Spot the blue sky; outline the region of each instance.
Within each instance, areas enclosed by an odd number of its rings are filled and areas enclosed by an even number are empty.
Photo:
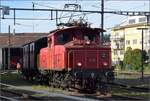
[[[32,2],[39,4],[34,6],[36,7],[34,8],[46,8],[48,7],[39,6],[42,5],[47,6],[50,8],[63,9],[65,3],[66,4],[71,3],[75,3],[80,4],[83,10],[100,10],[101,1],[96,1],[72,0],[59,0],[55,1],[49,0],[51,1],[45,0],[41,1],[35,0],[34,1],[30,0],[1,0],[1,5],[6,6],[8,6],[12,8],[32,8]],[[25,20],[16,20],[17,26],[16,24],[15,29],[17,33],[22,32],[49,32],[49,31],[54,29],[57,28],[56,25],[55,20],[50,20],[42,21],[44,20],[38,21],[40,20],[36,21],[30,20],[29,21]],[[120,10],[141,11],[149,11],[149,1],[145,1],[145,0],[143,1],[105,1],[105,10],[109,11],[116,10],[120,11]],[[50,18],[50,12],[46,12],[26,11],[16,11],[16,17],[20,17],[27,18],[25,17],[34,18]],[[106,28],[104,29],[112,27],[118,24],[128,16],[115,15],[113,14],[105,14],[104,27]],[[85,19],[92,24],[93,27],[100,27],[101,21],[100,23],[100,18],[101,18],[100,14],[89,14],[85,16]],[[1,32],[8,32],[8,25],[11,25],[11,32],[12,32],[14,27],[13,22],[13,20],[3,20],[2,18],[1,23]],[[13,18],[13,12],[10,12],[10,15],[4,16]],[[61,12],[58,14],[62,14],[62,16],[69,15],[68,13]],[[68,20],[66,19],[61,19],[61,22]]]

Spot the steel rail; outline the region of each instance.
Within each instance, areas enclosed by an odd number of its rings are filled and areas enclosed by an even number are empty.
[[[3,89],[0,90],[6,92],[20,96],[23,96],[21,95],[25,94],[27,93],[21,93],[15,92],[11,90]],[[18,87],[10,85],[4,84],[5,83],[0,83],[1,86],[13,88],[17,89]],[[27,94],[28,95],[29,99],[38,100],[44,100],[41,98],[35,97],[31,95]],[[18,90],[20,90],[19,88]]]
[[[147,0],[105,0],[108,1],[149,1]],[[53,2],[58,1],[68,1],[68,0],[31,0],[33,1],[44,1],[42,2],[47,1],[52,1],[50,2],[55,1]],[[32,1],[30,0],[13,0],[14,1],[19,1],[17,2],[26,1]],[[92,1],[90,0],[77,0],[82,2],[83,1]],[[99,0],[91,0],[94,1],[101,1]],[[69,0],[71,1],[78,1],[76,0]],[[8,1],[10,1],[11,3],[12,0],[7,0]],[[0,0],[2,1],[6,1],[6,0]]]
[[[127,85],[119,83],[108,83],[111,85],[118,86],[124,88],[128,90],[133,90],[141,92],[150,92],[150,88],[139,87]]]
[[[120,95],[112,95],[112,97],[117,98],[121,98],[123,100],[135,100],[133,101],[138,100],[143,101],[145,99],[141,98],[132,97]]]
[[[2,99],[13,101],[20,101],[9,97],[3,96],[0,95],[0,100],[4,101]]]

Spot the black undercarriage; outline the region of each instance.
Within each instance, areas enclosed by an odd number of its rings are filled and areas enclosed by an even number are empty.
[[[39,70],[41,71],[30,69],[31,70],[25,69],[21,71],[23,72],[24,78],[25,78],[29,80],[37,81],[39,83],[43,85],[44,84],[54,87],[65,89],[73,88],[76,89],[81,90],[94,91],[107,92],[109,90],[108,87],[107,83],[112,82],[114,79],[114,72],[113,74],[112,70],[87,70],[77,69],[69,71],[57,71],[43,70]]]

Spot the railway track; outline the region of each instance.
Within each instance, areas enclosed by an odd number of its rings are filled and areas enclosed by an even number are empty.
[[[92,99],[98,100],[99,101],[103,101],[107,100],[112,101],[112,100],[117,101],[115,100],[120,101],[124,101],[122,100],[131,101],[131,100],[134,101],[144,101],[144,99],[142,98],[132,97],[123,95],[119,95],[113,94],[114,95],[109,94],[111,95],[107,94],[109,95],[105,94],[107,95],[95,94],[85,94],[84,92],[83,96],[80,92],[80,94],[76,93],[78,94],[71,94],[74,96],[82,97],[86,97]]]
[[[125,96],[120,95],[116,95],[112,94],[111,96],[102,96],[101,98],[101,95],[97,95],[87,94],[81,93],[83,94],[76,94],[70,95],[69,94],[61,95],[57,94],[55,95],[59,97],[55,98],[50,96],[47,97],[54,100],[44,100],[47,101],[60,101],[57,99],[61,99],[61,101],[63,100],[66,101],[71,101],[66,99],[72,99],[72,101],[82,101],[84,100],[83,99],[85,100],[84,101],[87,101],[87,100],[88,99],[88,101],[101,101],[102,99],[102,101],[105,100],[128,100],[126,101],[131,100],[137,100],[144,101],[144,99],[140,98]],[[40,98],[33,98],[29,96],[27,95],[29,94],[24,93],[20,93],[18,96],[19,97],[14,98],[12,97],[13,100],[8,100],[9,101],[17,100],[19,99],[19,101],[20,101],[20,98],[22,101],[23,99],[24,101],[23,96],[27,96],[29,97],[25,99],[28,99],[34,101],[44,101],[43,97],[42,99]],[[120,87],[124,89],[131,90],[131,87],[133,91],[135,88],[130,86],[119,83],[113,83],[110,85],[113,85],[117,87]],[[10,87],[15,88],[16,86],[9,85],[3,84],[0,83],[0,86],[3,87]],[[140,89],[137,90],[136,91],[148,92],[147,91],[147,88],[145,88],[146,90],[145,89],[144,91],[142,87],[141,89],[139,87],[136,87]],[[5,99],[3,98],[8,96],[3,95],[5,96],[2,98],[4,101],[8,101]],[[53,95],[53,93],[52,93],[48,95]],[[17,96],[17,95],[14,94],[13,96]],[[70,97],[66,96],[64,95],[69,95],[69,96]],[[86,100],[84,99],[84,98],[87,98],[87,99]],[[10,90],[9,92],[11,93]],[[9,95],[8,98],[9,99]]]
[[[29,95],[22,92],[23,93],[20,93],[10,90],[5,89],[6,86],[3,85],[4,89],[1,89],[1,95],[2,93],[1,100],[2,101],[59,101],[58,98],[52,98],[52,97],[50,98],[54,100],[47,100],[39,98],[33,97]],[[91,101],[96,101],[111,100],[138,100],[143,101],[143,99],[134,97],[123,96],[119,95],[113,95],[105,97],[100,97],[99,95],[85,94],[81,93],[83,94],[75,94],[71,95],[75,97],[76,98],[70,97],[70,99],[74,98],[72,99],[76,99],[75,101],[82,101],[86,96],[88,100],[89,98],[90,100]],[[60,97],[61,99],[61,101],[67,101],[68,100],[64,100],[64,98],[61,98],[63,96],[60,94],[61,95],[57,94],[55,95],[59,95]],[[71,101],[69,99],[68,101]],[[75,100],[72,100],[73,101]]]
[[[23,101],[27,101],[25,100],[32,101],[39,101],[43,100],[43,99],[35,97],[32,96],[26,93],[22,92],[18,91],[20,92],[12,91],[14,90],[3,88],[5,89],[1,88],[1,97],[0,95],[1,101],[8,101],[6,100],[11,101],[21,101],[19,100]]]
[[[16,70],[0,70],[0,75],[8,73],[16,72]]]
[[[139,75],[141,75],[141,73],[137,72],[124,72],[118,71],[120,72],[114,71],[115,75],[116,74],[129,75],[136,75],[134,76]],[[143,74],[146,76],[150,76],[150,74],[146,73]]]
[[[119,95],[112,95],[112,98],[116,100],[140,100],[143,101],[145,99],[134,97],[125,96]],[[119,98],[120,98],[121,99],[119,99]]]
[[[142,92],[150,92],[150,88],[140,87],[133,86],[127,85],[121,83],[117,83],[113,82],[115,83],[109,83],[109,85],[111,85],[121,88],[129,90],[137,91]]]
[[[14,86],[0,83],[1,87],[5,88],[2,90],[1,88],[1,90],[4,94],[5,92],[8,93],[0,98],[4,100],[1,101],[5,100],[3,101],[12,101],[16,100],[17,101],[19,98],[19,101],[21,100],[22,101],[28,101],[26,100],[31,101],[100,101],[98,100],[87,98],[83,97],[85,98],[74,96],[72,96],[68,94],[64,94],[53,92],[49,92],[41,90],[40,92],[40,90],[36,90],[28,89],[29,88],[24,89],[24,88],[22,89],[19,87]],[[6,90],[7,87],[17,89],[25,90],[35,92],[38,94],[46,95],[44,97],[40,98],[39,97],[37,98],[34,97],[23,93],[24,94],[20,93],[18,95],[18,92],[17,94],[15,90],[15,92],[10,90]],[[22,97],[22,96],[29,96],[24,100],[25,99],[21,99]],[[12,97],[10,95],[10,97],[5,96],[11,94],[12,94]],[[13,98],[15,96],[17,97]],[[11,98],[11,100],[8,99]]]
[[[3,101],[20,101],[9,97],[4,96],[0,96],[0,100]]]
[[[19,100],[24,101],[28,100],[31,101],[29,100],[34,101],[59,101],[61,98],[61,101],[71,101],[69,100],[76,101],[96,101],[111,100],[143,100],[143,99],[132,97],[118,95],[104,96],[99,95],[95,94],[90,94],[80,93],[70,92],[70,95],[68,91],[66,94],[64,94],[52,93],[49,92],[48,95],[49,100],[45,99],[47,100],[40,98],[38,98],[31,96],[30,95],[23,92],[21,93],[14,91],[5,89],[5,87],[9,87],[7,85],[3,85],[4,89],[3,89],[0,91],[4,94],[1,96],[5,96],[0,98],[2,98],[2,101],[4,100],[5,101],[21,101]],[[54,97],[54,96],[60,96],[55,98]],[[8,96],[5,95],[10,95]],[[53,98],[52,96],[53,94]],[[44,95],[44,92],[43,93]]]
[[[101,101],[106,100],[111,100],[109,101],[114,100],[122,100],[120,101],[124,100],[128,101],[133,100],[137,100],[144,101],[144,99],[143,98],[135,97],[128,96],[124,95],[112,94],[107,93],[105,94],[100,94],[98,93],[97,95],[96,91],[90,92],[87,90],[81,90],[83,91],[78,91],[80,92],[74,95],[75,96],[80,96],[80,93],[82,97],[82,93],[85,97],[86,95],[88,98],[92,98],[98,100],[103,100]]]

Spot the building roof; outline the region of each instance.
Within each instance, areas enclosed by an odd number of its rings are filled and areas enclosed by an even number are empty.
[[[129,16],[128,18],[123,20],[123,22],[122,22],[118,25],[117,25],[112,29],[113,31],[118,30],[125,29],[126,28],[139,27],[143,26],[147,27],[150,26],[148,18],[149,20],[150,18],[150,17],[146,18],[145,16]]]
[[[115,30],[113,31],[118,30],[126,28],[137,27],[145,26],[145,27],[150,25],[147,25],[147,23],[137,23],[139,24],[134,24],[121,26],[116,26],[111,30]]]
[[[10,47],[19,47],[25,44],[33,41],[38,39],[42,37],[45,37],[49,35],[49,33],[16,33],[15,35],[11,34],[10,33],[10,38],[8,33],[0,33],[0,47],[8,47],[10,42]]]

